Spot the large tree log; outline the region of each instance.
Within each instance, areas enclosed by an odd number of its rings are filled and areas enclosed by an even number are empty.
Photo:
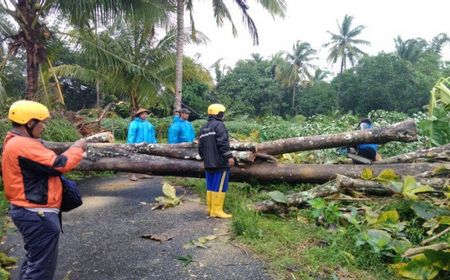
[[[93,144],[89,144],[87,152],[88,159],[95,160],[104,157],[130,157],[136,154],[152,155],[172,158],[183,159],[201,160],[198,154],[196,145],[192,143],[172,144],[150,144],[146,143],[132,144],[120,144],[98,143]],[[243,145],[236,146],[236,148],[241,150],[233,150],[233,155],[238,162],[247,163],[253,163],[257,157],[262,159],[271,158],[271,156],[257,153],[250,151],[255,148],[245,143],[238,143]],[[59,154],[68,149],[73,144],[66,142],[59,143],[57,142],[45,142],[45,146]],[[247,147],[249,150],[242,150]]]
[[[253,162],[257,158],[274,161],[270,155],[279,154],[297,151],[335,147],[348,146],[360,143],[384,143],[390,141],[414,141],[417,137],[417,132],[414,120],[406,120],[406,121],[382,128],[377,128],[365,131],[355,131],[346,133],[316,136],[301,137],[278,140],[259,144],[234,142],[230,144],[231,149],[235,151],[234,155],[240,162]],[[160,156],[184,159],[199,159],[197,151],[197,145],[194,143],[186,143],[173,145],[169,144],[150,144],[143,143],[139,144],[106,144],[89,145],[89,153],[95,157],[104,154],[107,156],[126,156],[132,153],[139,153]],[[55,143],[47,142],[46,146],[58,153],[60,153],[69,147],[71,143]],[[255,155],[251,153],[257,152]]]
[[[417,130],[415,122],[413,119],[409,119],[402,122],[389,126],[381,128],[375,128],[368,130],[354,131],[344,133],[325,135],[300,137],[276,140],[276,141],[265,142],[257,145],[257,151],[273,155],[300,151],[338,147],[351,146],[361,143],[385,143],[391,141],[413,142],[417,140]]]
[[[339,174],[354,178],[359,178],[363,169],[369,167],[364,165],[343,165],[299,164],[259,163],[244,167],[233,167],[231,173],[231,179],[235,181],[274,182],[301,183],[301,182],[322,183],[332,180]],[[145,173],[150,173],[156,175],[165,175],[189,177],[204,177],[204,171],[202,162],[193,160],[186,160],[141,154],[132,154],[128,157],[121,156],[117,157],[99,157],[93,160],[83,160],[77,170],[96,171],[113,170],[126,172]],[[415,163],[411,164],[398,164],[374,165],[370,166],[373,170],[374,174],[378,174],[383,170],[388,168],[392,169],[400,175],[413,175],[432,170],[438,166],[437,164],[425,163]]]
[[[399,155],[385,159],[380,161],[374,162],[375,164],[382,163],[380,164],[392,163],[396,163],[421,162],[439,162],[437,161],[450,162],[450,144],[441,146],[432,148],[427,148],[412,152]]]

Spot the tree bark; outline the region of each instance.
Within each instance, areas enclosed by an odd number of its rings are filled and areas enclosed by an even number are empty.
[[[100,133],[85,137],[84,139],[89,143],[113,143],[114,141],[114,135],[110,132],[103,132],[101,133]]]
[[[424,149],[404,154],[399,155],[382,160],[374,163],[378,164],[379,163],[385,164],[388,163],[398,163],[419,162],[417,161],[424,162],[436,162],[441,161],[446,162],[450,162],[450,144],[432,148]]]
[[[231,171],[231,180],[236,181],[240,181],[266,183],[276,182],[297,183],[307,182],[314,183],[323,183],[335,179],[337,174],[341,174],[353,178],[359,178],[364,168],[369,167],[366,165],[334,165],[312,164],[290,164],[268,163],[259,163],[243,167],[233,167]],[[88,153],[89,157],[81,162],[77,169],[85,171],[98,171],[113,170],[127,172],[144,173],[148,173],[156,175],[163,175],[187,177],[204,177],[203,163],[199,161],[187,159],[180,159],[158,156],[132,153],[127,156],[117,155],[110,151],[106,151],[95,155]],[[413,175],[432,170],[438,166],[437,164],[425,163],[415,163],[411,164],[402,164],[372,165],[375,176],[385,169],[392,169],[398,174],[402,176],[407,175]]]
[[[445,250],[450,248],[450,244],[449,244],[446,242],[441,242],[443,243],[439,243],[421,247],[413,248],[408,249],[402,256],[404,258],[410,258],[414,256],[422,253],[426,250]]]
[[[298,137],[265,142],[257,145],[257,151],[260,152],[273,155],[300,151],[338,147],[351,146],[361,143],[385,143],[391,141],[413,142],[417,140],[417,130],[415,122],[413,119],[409,119],[402,122],[397,123],[393,125],[381,128],[375,128],[368,130],[355,131],[344,133],[325,135]]]
[[[20,35],[22,38],[26,50],[27,62],[27,79],[25,99],[32,100],[34,99],[37,92],[38,82],[39,64],[45,56],[45,48],[39,40],[40,34],[40,25],[35,17],[39,14],[35,8],[35,5],[29,1],[23,0],[19,0],[17,3],[17,10],[18,14],[17,19],[20,24],[21,30]]]
[[[150,144],[146,143],[132,144],[110,144],[112,136],[109,132],[107,133],[101,133],[85,138],[90,143],[88,146],[88,158],[96,160],[103,157],[107,158],[112,157],[117,157],[121,156],[126,157],[132,157],[140,155],[138,154],[159,156],[177,159],[181,159],[202,160],[198,154],[196,145],[192,143],[170,144]],[[232,150],[234,158],[239,162],[245,164],[254,162],[257,157],[264,160],[271,159],[271,156],[255,153],[251,151],[239,150]],[[74,143],[68,142],[44,142],[46,147],[54,151],[55,153],[60,154],[69,148]],[[243,147],[238,145],[237,148],[241,148]]]
[[[99,108],[100,108],[101,97],[100,86],[100,82],[97,78],[96,80],[96,107]]]
[[[341,175],[337,175],[336,184],[340,189],[344,190],[348,190],[360,192],[364,193],[385,196],[389,196],[395,194],[395,191],[386,186],[379,182],[368,180],[356,179]]]
[[[177,27],[176,50],[176,63],[175,92],[175,96],[174,109],[181,109],[182,93],[182,88],[183,66],[183,58],[184,36],[184,0],[177,0]]]
[[[130,145],[122,144],[114,144],[115,149],[110,149],[111,144],[88,144],[87,158],[83,160],[76,169],[82,171],[104,171],[108,170],[137,173],[186,177],[204,177],[203,163],[197,160],[174,158],[144,154],[146,152],[169,153],[173,156],[185,157],[189,155],[190,150],[186,150],[186,155],[179,150],[173,149],[173,145],[165,144]],[[231,180],[258,183],[287,182],[285,183],[323,183],[335,179],[337,174],[355,178],[359,178],[364,168],[368,168],[368,165],[358,165],[288,164],[270,163],[266,162],[244,166],[233,167],[231,171]],[[412,163],[410,164],[379,164],[370,166],[376,176],[384,169],[393,169],[398,175],[414,175],[434,170],[440,164],[424,163]],[[64,150],[71,145],[67,143]]]

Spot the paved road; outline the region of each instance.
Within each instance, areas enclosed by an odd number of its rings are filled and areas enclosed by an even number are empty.
[[[84,198],[83,206],[69,213],[65,213],[63,219],[63,228],[64,232],[61,236],[59,248],[59,261],[55,279],[74,280],[151,279],[272,279],[265,271],[262,263],[243,250],[230,244],[228,232],[229,225],[227,221],[207,218],[203,212],[205,208],[199,201],[198,196],[192,193],[187,193],[185,202],[180,206],[162,211],[151,211],[149,204],[154,202],[154,198],[161,195],[161,178],[143,179],[136,182],[130,182],[125,175],[108,178],[91,178],[80,183],[80,188]],[[11,255],[20,257],[24,255],[23,245],[19,234],[12,232],[0,247]],[[182,247],[191,240],[212,234],[221,235],[218,239],[208,242],[208,249]],[[139,238],[146,234],[163,234],[173,237],[172,240],[161,242]],[[174,257],[191,255],[194,261],[186,266]],[[17,270],[12,270],[12,279],[17,279]],[[178,193],[185,192],[180,187]]]

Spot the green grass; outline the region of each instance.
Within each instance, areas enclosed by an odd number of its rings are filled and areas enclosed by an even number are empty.
[[[268,198],[262,190],[272,190],[276,189],[286,191],[286,185],[280,184],[267,186],[253,185],[245,183],[230,183],[225,204],[225,210],[233,215],[231,226],[236,239],[247,246],[254,253],[265,261],[269,265],[270,271],[277,279],[397,279],[383,263],[381,258],[369,252],[367,248],[355,247],[353,237],[356,233],[349,230],[330,232],[308,220],[310,216],[309,210],[292,211],[284,218],[273,215],[261,215],[250,209],[254,202]],[[206,189],[204,179],[192,179],[171,177],[170,180],[176,184],[191,188],[204,200]],[[310,185],[298,185],[293,187],[296,192],[310,187]]]

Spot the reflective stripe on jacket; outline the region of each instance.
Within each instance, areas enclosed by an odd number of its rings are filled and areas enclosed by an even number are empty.
[[[180,117],[174,117],[174,119],[170,126],[168,130],[168,143],[171,144],[186,143],[184,142],[192,143],[195,139],[195,131],[192,125],[189,121],[181,119]]]
[[[137,117],[132,121],[131,121],[128,128],[127,143],[133,144],[136,143],[157,143],[155,132],[155,130],[152,124],[146,120],[142,120],[141,118]]]
[[[77,166],[82,159],[84,151],[78,147],[72,147],[62,154],[58,155],[48,149],[37,139],[21,136],[9,131],[3,144],[2,165],[3,179],[6,198],[13,204],[17,206],[29,208],[60,208],[62,196],[62,188],[61,181],[59,176],[63,173],[67,172]]]

